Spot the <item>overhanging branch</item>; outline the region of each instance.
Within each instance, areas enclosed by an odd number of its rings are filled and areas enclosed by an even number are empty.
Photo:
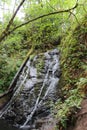
[[[74,7],[73,7],[69,9],[57,11],[46,14],[42,15],[28,21],[17,26],[11,30],[6,31],[4,36],[3,34],[0,38],[0,42],[7,36],[9,35],[17,29],[30,23],[37,20],[42,18],[45,17],[57,14],[70,12],[70,11],[75,9],[76,7],[77,9],[78,4],[78,0],[77,1]]]
[[[17,29],[32,22],[44,17],[45,17],[56,14],[69,12],[74,9],[79,5],[77,3],[74,7],[69,9],[65,10],[56,11],[51,13],[45,14],[30,20],[17,26],[13,29],[10,31],[8,32],[11,33]]]

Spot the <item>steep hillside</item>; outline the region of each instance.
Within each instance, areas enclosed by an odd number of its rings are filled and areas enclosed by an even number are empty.
[[[58,129],[63,130],[61,129],[67,130],[67,127],[74,124],[77,118],[78,117],[76,113],[78,113],[78,112],[81,108],[80,106],[82,101],[86,95],[87,93],[87,15],[78,26],[73,29],[67,31],[67,32],[63,38],[61,44],[60,43],[61,57],[61,63],[62,75],[60,81],[60,88],[62,89],[61,92],[61,97],[58,101],[55,106],[54,113],[59,121]],[[86,106],[84,102],[82,106],[82,107]],[[57,109],[57,113],[56,111]],[[75,130],[75,128],[73,129]],[[79,128],[78,130],[80,130]]]

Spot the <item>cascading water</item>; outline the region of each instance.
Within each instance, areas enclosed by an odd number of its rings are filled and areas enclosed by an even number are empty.
[[[50,115],[51,102],[55,102],[58,98],[58,93],[57,95],[58,87],[58,83],[60,75],[59,58],[59,51],[56,49],[53,50],[36,56],[32,59],[32,58],[28,60],[19,77],[16,83],[15,90],[14,88],[14,93],[11,99],[7,105],[3,109],[0,116],[1,118],[6,120],[13,125],[18,126],[21,128],[25,128],[27,127],[31,129],[35,128],[36,127],[35,124],[39,118],[48,117],[46,116]]]

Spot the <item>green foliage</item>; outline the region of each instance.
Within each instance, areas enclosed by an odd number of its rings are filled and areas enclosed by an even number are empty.
[[[67,127],[67,119],[68,121],[69,115],[70,117],[73,112],[73,114],[76,113],[76,108],[80,109],[80,106],[82,99],[81,95],[78,89],[72,89],[74,90],[70,90],[68,93],[68,96],[64,102],[63,102],[60,100],[57,101],[53,108],[53,110],[57,119],[60,120],[61,125],[65,128]],[[57,114],[56,112],[55,114],[56,110],[58,110]],[[73,116],[72,117],[73,119]]]
[[[20,66],[24,58],[26,53],[27,53],[27,49],[26,51],[25,47],[26,49],[26,45],[22,43],[25,41],[25,37],[26,33],[25,28],[22,28],[18,30],[13,34],[12,34],[8,37],[7,38],[4,42],[3,40],[3,44],[1,44],[0,49],[0,92],[5,91],[9,86],[14,76],[18,70],[18,69]],[[20,21],[16,20],[13,26],[14,26],[20,23]]]
[[[87,13],[84,10],[82,5],[80,4],[83,4],[85,8],[84,0],[82,3],[82,0],[79,0],[78,3],[78,7],[74,10],[72,10],[72,13],[66,13],[55,15],[49,16],[42,19],[40,19],[28,25],[27,26],[27,40],[30,47],[32,43],[36,50],[37,49],[41,49],[42,51],[42,48],[49,48],[49,49],[53,47],[54,46],[51,46],[53,41],[59,37],[60,35],[63,36],[67,28],[71,28],[73,22],[74,23],[75,23],[79,21],[79,19]],[[65,1],[59,1],[61,0],[55,1],[57,0],[51,1],[45,1],[47,0],[41,1],[35,1],[37,0],[30,2],[27,1],[25,5],[24,12],[25,10],[25,20],[27,20],[32,19],[44,14],[60,10],[63,10],[68,9],[72,7],[76,4],[76,0],[70,1],[69,0]],[[81,17],[79,15],[79,14],[78,10],[82,10]],[[78,17],[78,21],[77,19]]]
[[[80,78],[78,82],[77,81],[77,85],[80,87],[78,88],[81,88],[87,85],[87,78],[85,77],[81,77],[83,78]]]
[[[44,61],[43,60],[39,60],[41,61],[36,65],[37,71],[38,72],[39,72],[43,69],[44,65]]]
[[[62,76],[60,82],[60,86],[62,90],[62,94],[63,102],[62,99],[57,101],[54,107],[54,112],[56,116],[56,118],[60,120],[60,124],[65,128],[67,127],[67,123],[70,121],[72,121],[72,117],[73,119],[75,112],[76,114],[77,107],[78,109],[84,96],[86,92],[87,88],[87,61],[86,63],[87,57],[86,58],[87,52],[87,42],[86,38],[87,34],[87,17],[85,17],[80,24],[82,25],[80,26],[78,25],[71,28],[73,28],[72,30],[68,30],[63,38],[59,48],[60,48],[61,52],[61,62]]]
[[[87,85],[87,62],[86,64],[87,56],[87,39],[86,41],[87,35],[87,14],[84,19],[84,16],[87,12],[86,5],[87,7],[87,1],[85,0],[79,0],[78,3],[78,7],[70,12],[53,15],[39,19],[25,26],[18,29],[3,41],[2,45],[0,47],[0,93],[6,90],[11,82],[14,76],[22,62],[26,54],[31,47],[34,49],[34,55],[31,55],[30,59],[32,60],[35,54],[51,49],[55,48],[59,44],[58,39],[60,35],[62,37],[62,41],[59,47],[61,52],[61,63],[62,75],[60,85],[62,93],[62,98],[65,100],[58,100],[55,105],[53,105],[54,110],[53,111],[55,115],[56,113],[56,118],[60,121],[63,127],[67,126],[66,122],[68,121],[68,117],[74,113],[75,113],[75,108],[79,108],[80,104],[82,100],[82,91]],[[37,0],[26,0],[24,5],[22,9],[25,15],[24,19],[19,20],[19,18],[16,18],[10,29],[11,29],[19,25],[24,21],[24,22],[37,17],[41,15],[56,11],[68,9],[74,6],[76,2],[76,0],[71,1],[69,0],[49,0],[51,1],[45,0],[41,0],[43,1]],[[4,21],[0,22],[0,35],[8,23],[9,20],[12,15],[11,13],[9,14],[4,14]],[[42,70],[44,66],[43,58],[41,56],[38,60],[38,64],[36,64],[36,65],[38,72]]]
[[[5,91],[7,88],[7,86],[8,88],[13,78],[19,67],[22,62],[22,60],[20,59],[16,59],[18,58],[16,54],[16,57],[12,56],[10,57],[9,58],[6,54],[2,56],[2,60],[1,58],[1,54],[0,57],[0,91]]]
[[[44,55],[42,54],[40,55],[39,56],[37,60],[37,63],[35,63],[35,68],[36,66],[37,70],[38,73],[42,71],[44,67],[44,63],[45,65],[44,60]]]
[[[33,60],[35,56],[35,54],[31,54],[33,55],[30,55],[30,60]]]
[[[43,47],[45,49],[48,48],[48,49],[52,48],[52,43],[55,39],[59,39],[58,38],[61,33],[61,31],[62,27],[60,23],[62,22],[62,13],[61,15],[55,16],[56,15],[52,16],[46,17],[42,19],[40,19],[28,25],[27,26],[27,34],[29,45],[34,44],[32,45],[36,48],[34,49],[41,49],[41,51]],[[26,7],[25,12],[26,15],[25,20],[28,20],[39,16],[50,12],[54,11],[55,9],[49,6],[51,5],[48,4],[52,4],[46,1],[42,1],[44,2],[40,2],[39,4],[36,4],[36,2],[31,4],[30,6],[31,7],[27,9]],[[53,1],[54,5],[55,7],[57,3],[58,5],[58,2],[54,1],[54,3]]]
[[[61,65],[63,68],[63,74],[65,81],[66,79],[70,87],[71,82],[73,85],[73,83],[75,84],[78,80],[80,76],[80,74],[79,73],[83,71],[84,72],[83,66],[86,64],[83,60],[87,59],[86,58],[87,50],[86,44],[84,40],[84,39],[86,32],[85,33],[84,29],[86,30],[86,26],[84,27],[84,26],[80,28],[78,28],[78,27],[72,30],[72,32],[70,31],[67,32],[64,39],[62,40],[62,44],[60,45],[60,49],[62,53],[61,61]]]

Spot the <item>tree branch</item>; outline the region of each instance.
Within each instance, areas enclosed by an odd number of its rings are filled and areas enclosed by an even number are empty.
[[[14,13],[8,24],[6,28],[2,33],[0,37],[0,43],[8,34],[8,30],[9,30],[11,25],[12,25],[14,19],[21,6],[22,6],[25,1],[26,0],[22,0],[21,2]]]
[[[32,22],[44,17],[45,17],[56,14],[69,12],[74,9],[79,5],[77,3],[73,8],[65,10],[56,11],[51,13],[45,14],[30,20],[18,26],[17,26],[11,31],[9,32],[12,32],[21,27]]]
[[[80,24],[76,16],[73,12],[70,11],[70,15],[71,13],[75,18],[78,24],[80,25]]]
[[[47,16],[51,16],[51,15],[59,14],[59,13],[67,13],[67,12],[70,12],[71,10],[74,10],[75,8],[77,8],[78,5],[78,2],[76,2],[75,6],[69,9],[66,9],[66,10],[55,11],[55,12],[52,12],[47,14],[42,15],[28,21],[17,26],[11,30],[8,30],[7,32],[5,32],[5,35],[0,37],[0,43],[7,36],[9,35],[17,29],[21,27],[30,23],[34,21],[35,21],[41,18],[40,18],[47,17]],[[13,15],[12,22],[11,23],[12,23],[15,16],[17,14],[15,13],[15,15]],[[22,2],[26,0],[23,0]],[[7,27],[8,28],[9,26]],[[78,1],[78,0],[77,0]],[[16,10],[17,11],[17,10]],[[11,21],[11,20],[10,20]]]

